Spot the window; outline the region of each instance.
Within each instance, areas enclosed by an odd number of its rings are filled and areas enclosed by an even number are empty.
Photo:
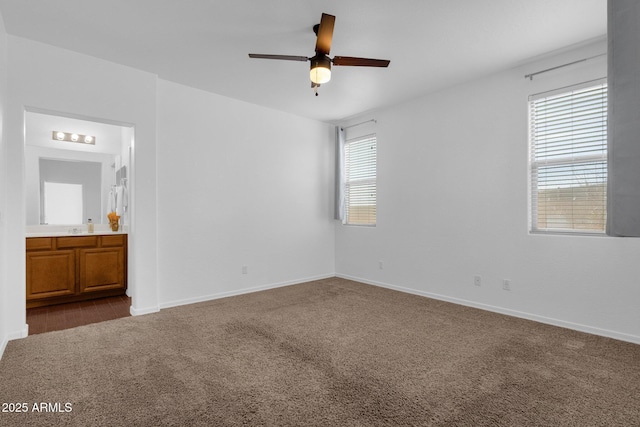
[[[606,221],[607,141],[607,83],[603,80],[534,96],[529,98],[530,148],[530,231],[537,232],[604,233]]]
[[[376,202],[377,196],[376,173],[377,143],[375,134],[346,141],[344,147],[345,199],[345,224],[376,226]]]

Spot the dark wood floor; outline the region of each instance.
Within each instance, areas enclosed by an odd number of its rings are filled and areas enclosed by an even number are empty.
[[[126,296],[118,296],[93,300],[27,309],[26,318],[29,329],[29,335],[72,328],[78,326],[110,320],[118,318],[130,316],[131,298]]]

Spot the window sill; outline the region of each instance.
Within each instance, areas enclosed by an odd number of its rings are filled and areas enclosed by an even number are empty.
[[[599,237],[607,237],[607,234],[604,232],[587,232],[565,231],[550,231],[534,230],[530,230],[529,233],[531,235],[537,235],[560,236],[568,236]]]

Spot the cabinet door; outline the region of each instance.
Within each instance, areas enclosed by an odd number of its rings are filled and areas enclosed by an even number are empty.
[[[80,293],[88,293],[98,291],[114,289],[124,289],[125,285],[124,276],[124,247],[112,247],[110,248],[80,249],[79,253],[80,275]]]
[[[28,252],[26,256],[26,298],[29,300],[69,295],[75,295],[75,253],[72,249],[63,251]]]

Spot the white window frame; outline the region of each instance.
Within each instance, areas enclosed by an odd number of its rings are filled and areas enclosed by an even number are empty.
[[[607,78],[603,78],[530,96],[528,104],[529,133],[529,233],[585,235],[605,235],[606,213],[607,149]],[[552,175],[554,169],[561,180],[571,180],[572,184],[584,179],[588,185],[581,185],[583,192],[573,197],[573,201],[579,199],[579,195],[589,191],[600,192],[603,198],[593,204],[594,212],[602,209],[602,229],[581,228],[575,225],[566,227],[549,225],[543,226],[538,225],[539,211],[539,189],[543,186],[550,190],[555,190],[559,198],[562,191],[567,192],[569,188],[579,189],[579,186],[562,186],[558,183],[556,188],[551,187],[553,180]],[[563,96],[576,98],[590,90],[598,91],[597,87],[605,94],[601,97],[599,106],[592,109],[599,118],[599,128],[594,128],[596,136],[584,137],[584,120],[581,128],[576,117],[574,135],[574,116],[578,117],[578,113],[572,110],[571,127],[571,137],[566,137],[567,132],[557,133],[550,136],[546,127],[542,130],[541,124],[551,127],[552,120],[535,111],[538,103],[556,99]],[[584,178],[584,172],[567,172],[568,168],[572,167],[582,171],[587,170],[587,165],[594,165],[589,170],[594,178]],[[541,170],[546,170],[548,174],[546,180],[541,183]],[[555,145],[549,142],[554,138],[563,139]],[[572,209],[580,209],[578,203],[570,205]],[[581,218],[581,216],[572,214],[571,219]],[[594,213],[591,215],[597,218],[600,214]],[[593,185],[593,190],[584,189]],[[584,214],[583,219],[588,219],[588,214]],[[569,130],[568,125],[563,131]]]
[[[345,212],[343,224],[355,226],[375,227],[377,223],[377,138],[375,133],[346,140],[344,144],[344,208]],[[351,148],[360,146],[357,153],[352,153]],[[373,150],[371,154],[366,152],[366,145],[370,145],[368,149]],[[354,207],[361,206],[356,214]]]

